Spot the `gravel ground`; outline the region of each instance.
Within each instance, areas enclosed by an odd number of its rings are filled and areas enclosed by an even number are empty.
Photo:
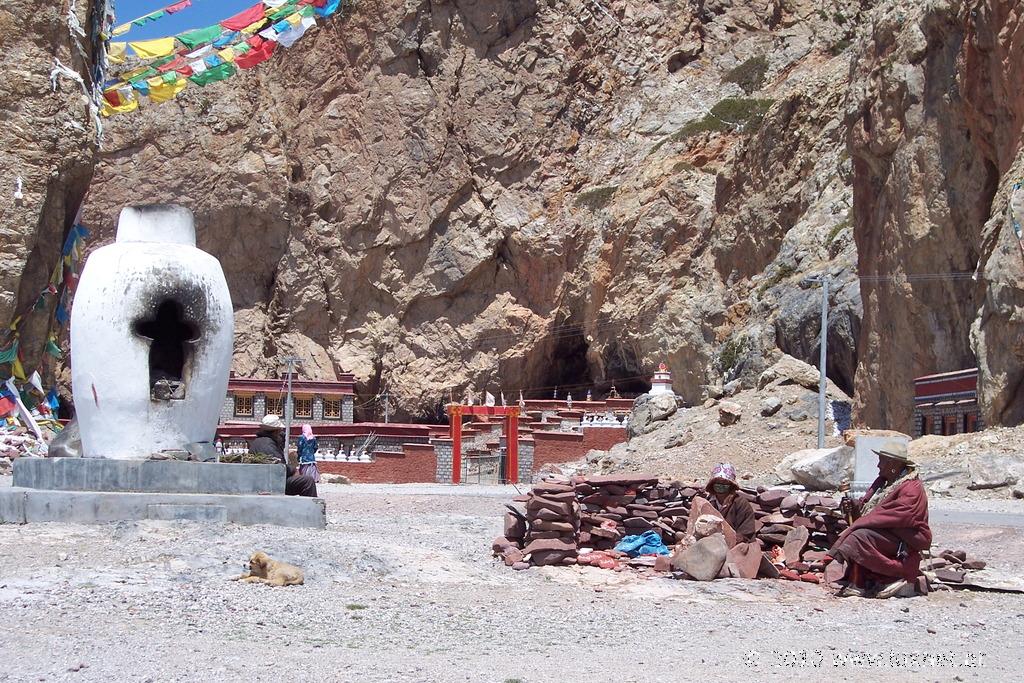
[[[501,530],[502,507],[513,491],[506,487],[324,485],[330,521],[326,531],[153,522],[84,526],[57,524],[0,526],[0,599],[0,680],[150,681],[506,681],[653,680],[760,680],[786,675],[837,680],[1019,680],[1024,595],[958,592],[934,593],[927,598],[883,601],[832,598],[817,586],[787,582],[722,580],[704,584],[588,568],[546,568],[514,573],[490,558],[489,543]],[[966,548],[1003,569],[1024,572],[1024,529],[943,522],[935,527],[938,544]],[[256,548],[305,568],[305,586],[277,589],[228,581]]]

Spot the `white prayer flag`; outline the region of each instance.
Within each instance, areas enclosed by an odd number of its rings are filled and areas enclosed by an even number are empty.
[[[489,407],[495,406],[495,397],[489,392],[485,392],[485,405]]]

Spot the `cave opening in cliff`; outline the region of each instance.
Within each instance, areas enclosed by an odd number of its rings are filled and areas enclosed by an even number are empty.
[[[621,343],[611,343],[604,357],[605,380],[599,384],[599,389],[604,393],[610,392],[613,387],[617,393],[623,396],[635,396],[648,392],[651,387],[649,373],[643,372],[643,366],[636,351],[631,347]]]
[[[538,389],[533,392],[537,398],[549,398],[556,390],[559,397],[564,397],[568,393],[573,393],[575,398],[583,398],[591,383],[586,356],[589,347],[581,328],[563,328],[555,337],[548,366]]]

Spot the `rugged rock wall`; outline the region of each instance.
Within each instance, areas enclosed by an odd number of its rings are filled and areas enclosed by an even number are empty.
[[[1019,2],[945,0],[927,3],[887,3],[876,10],[853,63],[847,117],[854,168],[855,229],[864,304],[856,388],[862,420],[873,426],[910,430],[914,376],[980,365],[980,392],[987,424],[1018,424],[1024,417],[1024,335],[1021,249],[1015,242],[1006,207],[1011,186],[1021,175],[1020,137],[1024,106],[1018,79],[1024,64],[1024,29]],[[977,273],[977,278],[953,278],[948,273]]]
[[[362,0],[346,18],[326,24],[266,65],[221,84],[187,89],[176,101],[115,120],[86,214],[108,240],[122,204],[178,200],[197,212],[203,246],[223,261],[236,304],[236,371],[271,373],[277,352],[298,353],[312,376],[330,377],[342,369],[354,371],[365,393],[387,386],[406,414],[425,414],[469,386],[550,395],[553,386],[616,383],[620,390],[642,389],[658,361],[668,360],[680,394],[699,401],[703,385],[738,376],[752,378],[780,348],[813,361],[818,327],[817,290],[799,286],[803,275],[830,270],[837,281],[831,374],[848,391],[854,374],[860,307],[849,218],[850,171],[841,119],[853,16],[809,2],[771,2],[766,9],[743,2],[447,1]]]
[[[94,52],[87,33],[98,5],[84,0],[40,3],[27,0],[6,0],[0,4],[0,33],[3,37],[0,65],[4,83],[0,90],[0,255],[0,321],[6,330],[15,315],[34,304],[59,259],[62,244],[91,180],[96,149],[96,120],[83,84],[89,84]],[[42,350],[49,319],[45,311],[26,317],[19,330],[26,368],[31,371]],[[17,176],[23,181],[23,199],[14,196]]]

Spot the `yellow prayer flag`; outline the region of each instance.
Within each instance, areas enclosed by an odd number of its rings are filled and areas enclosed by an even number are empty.
[[[20,381],[26,381],[27,379],[25,372],[19,358],[18,359],[17,355],[12,363],[12,374]]]
[[[132,25],[130,22],[116,26],[112,29],[111,36],[119,36],[124,34],[131,30]]]
[[[172,83],[160,83],[157,87],[151,84],[149,90],[149,97],[151,102],[158,103],[168,101],[174,98],[189,84],[187,79],[180,78]]]
[[[248,34],[252,34],[256,33],[265,22],[265,19],[261,19],[242,29],[242,33]]]
[[[112,105],[105,99],[103,99],[102,104],[101,114],[106,117],[111,116],[115,114],[126,113],[136,110],[138,108],[139,104],[138,100],[134,98],[123,104],[116,106]]]
[[[300,24],[302,20],[302,16],[299,12],[295,12],[287,17],[287,21],[293,26],[296,26]]]
[[[128,44],[139,58],[146,59],[158,58],[172,54],[174,50],[175,42],[174,37],[167,37],[145,41],[137,41],[129,42]]]
[[[113,42],[109,43],[107,55],[108,59],[111,63],[120,64],[125,63],[127,43],[125,42]]]
[[[216,53],[224,62],[234,62],[236,55],[232,47],[227,47]]]

